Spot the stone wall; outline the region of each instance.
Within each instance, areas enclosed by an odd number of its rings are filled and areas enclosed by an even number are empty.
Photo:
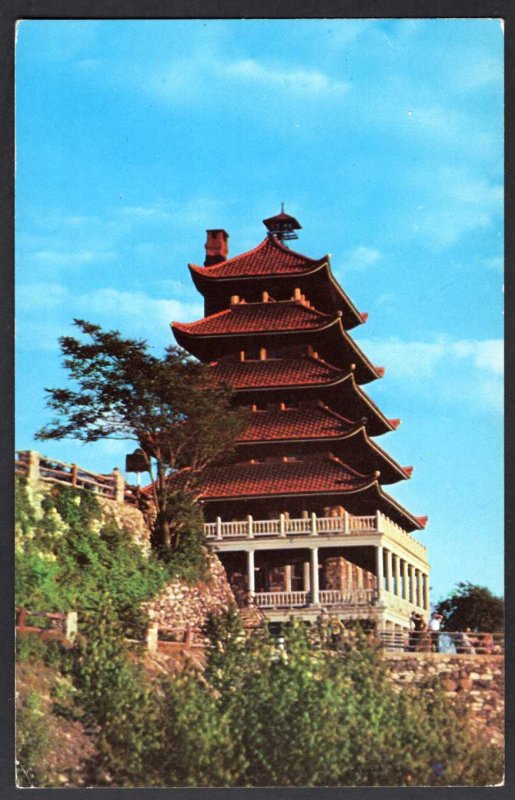
[[[504,657],[496,655],[453,655],[422,653],[405,654],[385,653],[385,658],[393,683],[400,689],[408,685],[424,689],[433,678],[441,679],[443,688],[450,698],[455,698],[465,702],[472,712],[473,723],[478,733],[486,733],[490,742],[501,745],[504,741]]]
[[[125,528],[131,535],[134,541],[141,546],[144,552],[148,555],[150,552],[150,530],[143,514],[136,506],[121,503],[96,495],[96,498],[101,506],[103,519],[105,521],[114,521],[121,527]]]
[[[224,568],[216,555],[209,554],[209,568],[210,580],[193,584],[189,584],[181,580],[174,581],[166,586],[162,591],[147,607],[155,621],[159,626],[183,629],[190,627],[201,627],[206,620],[210,613],[220,613],[235,605],[234,595],[229,585]]]

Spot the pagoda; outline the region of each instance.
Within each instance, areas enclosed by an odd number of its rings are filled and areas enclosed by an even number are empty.
[[[427,519],[413,515],[384,490],[383,486],[411,478],[412,468],[399,465],[375,440],[398,427],[400,420],[387,418],[361,387],[384,376],[384,368],[373,365],[348,332],[367,321],[333,277],[329,254],[316,260],[297,253],[285,243],[297,238],[300,223],[281,209],[281,213],[264,221],[268,234],[256,248],[228,259],[228,233],[222,229],[207,230],[205,265],[188,265],[195,285],[205,300],[205,317],[192,323],[171,323],[176,340],[184,349],[209,366],[214,380],[232,386],[236,403],[251,410],[248,427],[238,439],[234,456],[204,472],[201,486],[208,543],[218,552],[238,601],[260,607],[270,620],[286,620],[293,614],[309,621],[325,608],[345,619],[369,619],[380,629],[400,632],[408,629],[411,612],[429,612],[429,567],[426,549],[411,533],[424,527]]]

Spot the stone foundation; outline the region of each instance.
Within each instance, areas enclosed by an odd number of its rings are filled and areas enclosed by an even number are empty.
[[[158,626],[171,627],[182,630],[192,627],[196,628],[201,627],[211,613],[222,613],[235,605],[235,598],[228,582],[224,568],[215,554],[208,555],[209,565],[210,581],[189,584],[181,580],[176,580],[169,584],[165,588],[147,607]]]
[[[444,690],[450,697],[463,700],[472,712],[473,724],[478,734],[485,734],[490,742],[497,745],[504,745],[504,657],[495,655],[452,655],[423,653],[413,654],[385,653],[384,658],[389,670],[392,681],[401,691],[406,685],[420,687],[422,691],[435,678],[440,679]]]

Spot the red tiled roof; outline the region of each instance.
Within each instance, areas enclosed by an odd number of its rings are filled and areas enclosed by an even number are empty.
[[[256,248],[220,263],[206,267],[190,264],[190,269],[208,278],[227,278],[260,275],[294,274],[306,272],[324,263],[326,259],[311,259],[288,248],[272,236],[268,236]]]
[[[192,335],[209,335],[315,329],[331,322],[335,317],[318,311],[298,301],[282,301],[278,302],[246,303],[236,304],[227,309],[192,323],[173,323],[173,329]]]
[[[345,377],[347,373],[332,366],[323,360],[309,357],[286,359],[268,359],[257,361],[243,361],[229,360],[216,362],[210,366],[213,376],[222,383],[226,383],[236,389],[287,387],[309,385],[323,385]]]
[[[296,462],[286,462],[274,461],[253,464],[248,462],[209,468],[202,475],[200,488],[203,500],[213,500],[219,498],[267,496],[297,494],[349,493],[359,491],[373,484],[376,476],[363,476],[334,457],[325,455]]]
[[[339,438],[361,426],[321,406],[310,408],[271,409],[264,411],[256,411],[251,414],[249,425],[237,441],[243,443],[286,440]]]

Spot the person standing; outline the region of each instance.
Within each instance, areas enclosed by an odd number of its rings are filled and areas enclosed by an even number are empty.
[[[432,652],[439,653],[440,651],[440,634],[441,624],[443,616],[435,611],[431,615],[429,623],[429,629],[431,633],[431,646]]]

